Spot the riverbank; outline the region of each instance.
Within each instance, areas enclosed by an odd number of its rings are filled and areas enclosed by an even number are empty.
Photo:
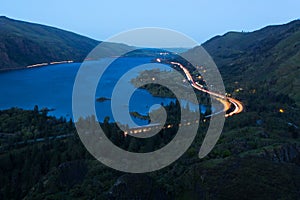
[[[66,60],[64,61],[59,61],[47,62],[41,63],[30,65],[23,67],[18,67],[8,68],[4,68],[0,69],[0,72],[4,72],[17,70],[28,69],[33,68],[44,67],[52,65],[61,64],[74,63],[74,61],[72,60]]]

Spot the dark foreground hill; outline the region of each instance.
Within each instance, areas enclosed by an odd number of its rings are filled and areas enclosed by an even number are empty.
[[[47,26],[15,20],[2,16],[0,19],[0,70],[6,69],[23,68],[27,66],[40,63],[70,60],[77,62],[81,62],[93,48],[97,46],[100,42],[74,33],[70,32]],[[106,47],[104,54],[110,55],[114,55],[117,49],[124,49],[128,48],[128,46],[124,45],[105,43]],[[119,45],[116,49],[115,45]]]

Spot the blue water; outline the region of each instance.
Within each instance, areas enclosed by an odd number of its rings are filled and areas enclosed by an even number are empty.
[[[76,75],[81,63],[71,63],[69,64],[60,64],[43,67],[4,72],[0,72],[0,92],[1,96],[0,101],[0,109],[7,109],[13,107],[17,107],[25,109],[33,109],[36,104],[41,108],[48,107],[46,108],[55,109],[48,114],[58,117],[72,118],[72,94],[73,86]],[[111,97],[111,95],[114,85],[125,72],[135,66],[142,64],[149,63],[150,58],[120,58],[109,67],[102,77],[98,86],[95,98],[100,97]],[[142,114],[147,114],[151,106],[155,104],[162,104],[167,105],[175,99],[154,97],[148,92],[142,89],[137,89],[130,101],[129,106],[129,111],[136,111]],[[111,101],[106,101],[104,102],[96,102],[96,108],[98,120],[102,121],[106,116],[110,116],[110,121],[113,121],[110,105]],[[135,122],[141,125],[149,123],[142,120],[134,119]]]

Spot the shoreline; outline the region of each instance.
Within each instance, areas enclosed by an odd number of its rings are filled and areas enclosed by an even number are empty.
[[[90,58],[86,58],[86,59],[80,61],[78,60],[73,60],[55,61],[47,62],[34,64],[25,66],[26,67],[18,67],[4,68],[0,68],[0,73],[3,72],[13,71],[16,70],[20,70],[33,68],[46,67],[52,65],[60,64],[77,63],[82,63],[86,61],[95,61],[99,59]],[[110,56],[108,57],[103,57],[106,58],[115,58],[115,57],[119,58],[124,57],[128,57],[126,56]],[[132,56],[127,56],[130,57],[134,57]]]
[[[56,61],[41,63],[30,65],[23,67],[18,67],[8,68],[4,68],[0,69],[0,73],[2,72],[6,72],[11,71],[20,70],[36,68],[45,67],[53,65],[62,64],[74,63],[74,61],[72,60],[66,60],[64,61]]]

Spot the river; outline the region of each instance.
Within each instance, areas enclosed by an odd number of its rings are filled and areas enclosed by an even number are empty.
[[[68,63],[66,64],[60,64],[41,67],[10,71],[0,73],[0,92],[1,96],[0,101],[0,109],[7,109],[13,107],[17,107],[25,109],[33,109],[36,104],[40,108],[55,109],[48,114],[50,115],[60,117],[64,117],[68,119],[72,118],[72,94],[73,86],[77,72],[80,67],[81,63]],[[102,97],[110,98],[115,84],[125,72],[136,66],[150,62],[151,58],[147,57],[125,57],[118,59],[106,70],[101,79],[98,86],[95,98]],[[151,95],[148,91],[141,89],[137,89],[131,99],[129,105],[129,110],[138,112],[142,114],[147,114],[150,107],[154,104],[162,104],[167,105],[175,99],[155,97]],[[110,106],[110,101],[105,101],[101,102],[96,102],[97,119],[102,122],[106,116],[110,116],[110,121],[114,121],[113,118]],[[140,119],[134,119],[134,121],[140,125],[148,124],[147,122]]]

